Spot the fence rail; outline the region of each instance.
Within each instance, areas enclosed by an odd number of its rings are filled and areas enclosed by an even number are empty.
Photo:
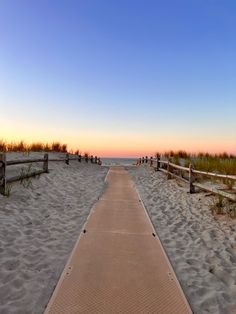
[[[219,174],[210,172],[206,172],[198,170],[193,170],[193,173],[197,174],[201,174],[202,175],[214,177],[219,178],[225,179],[236,180],[236,176],[230,175]]]
[[[53,158],[49,159],[48,154],[48,153],[44,154],[44,158],[34,158],[10,160],[8,162],[6,159],[6,154],[4,153],[0,153],[0,192],[1,194],[6,195],[6,190],[7,184],[19,181],[45,173],[49,173],[48,166],[49,162],[65,162],[68,166],[70,161],[76,161],[80,162],[84,159],[87,163],[89,160],[93,163],[98,163],[98,159],[100,162],[100,158],[98,158],[94,160],[92,156],[90,158],[88,157],[83,157],[80,155],[75,156],[77,157],[72,157],[67,153],[65,157],[66,158]],[[19,175],[9,178],[6,177],[6,167],[15,165],[26,164],[32,164],[35,163],[43,163],[43,169],[30,172],[31,173],[23,173]]]
[[[43,170],[37,170],[39,171],[34,171],[28,174],[26,174],[23,176],[20,175],[9,178],[6,181],[6,183],[11,183],[23,180],[24,179],[31,178],[29,177],[34,177],[41,174],[45,173],[45,171]]]
[[[30,159],[16,160],[6,161],[6,166],[15,165],[21,164],[32,163],[40,162],[44,162],[44,159],[40,158],[42,159]]]
[[[159,158],[155,158],[148,160],[150,161],[150,165],[154,167],[156,171],[162,171],[167,175],[167,179],[174,177],[184,182],[189,184],[189,192],[194,194],[195,190],[195,186],[201,189],[227,198],[235,202],[236,202],[236,194],[228,193],[224,191],[218,189],[214,187],[210,187],[200,183],[196,181],[196,175],[199,175],[209,177],[213,177],[218,179],[222,179],[231,180],[236,182],[236,175],[232,175],[220,174],[211,172],[207,172],[198,170],[195,170],[191,164],[187,167],[177,165],[173,163],[168,160],[162,160]],[[178,174],[173,173],[173,169],[180,170],[188,174],[188,179],[185,178]],[[142,163],[148,163],[147,159],[142,158]],[[165,168],[162,167],[165,165]],[[156,166],[153,165],[156,164]]]

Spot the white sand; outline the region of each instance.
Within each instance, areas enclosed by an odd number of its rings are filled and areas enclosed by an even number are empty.
[[[0,195],[0,314],[42,314],[45,308],[67,260],[86,220],[91,208],[103,191],[105,178],[108,168],[76,161],[71,161],[69,166],[62,162],[58,163],[49,163],[50,173],[41,175],[39,179],[32,179],[32,186],[27,189],[18,183],[14,184],[9,198]],[[21,167],[12,167],[6,167],[8,176],[18,173]],[[23,155],[8,154],[7,160],[14,159]],[[39,157],[43,154],[31,154],[30,157]],[[61,154],[52,154],[56,157]]]
[[[210,313],[236,313],[236,229],[235,222],[226,219],[216,220],[212,215],[209,209],[209,197],[206,197],[206,193],[189,194],[187,185],[183,183],[177,183],[176,180],[167,180],[165,174],[159,172],[155,172],[149,167],[142,166],[135,168],[129,168],[155,228],[169,257],[174,269],[193,310],[195,314]]]
[[[71,161],[69,166],[62,162],[49,164],[50,173],[41,175],[40,179],[32,179],[32,187],[27,189],[18,183],[14,184],[9,198],[0,196],[0,314],[42,314],[82,228],[91,208],[103,191],[104,187],[104,179],[109,168]],[[236,313],[236,224],[230,220],[215,220],[208,207],[209,198],[205,193],[189,195],[187,185],[171,180],[167,180],[164,174],[143,166],[138,168],[134,167],[129,168],[153,223],[174,268],[187,297],[195,314],[208,313]],[[20,170],[21,166],[8,167],[7,176],[15,175]],[[10,154],[7,159],[14,159],[22,155]],[[39,157],[43,154],[33,154],[29,157]]]

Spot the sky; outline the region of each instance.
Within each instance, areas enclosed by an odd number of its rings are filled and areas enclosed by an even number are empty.
[[[203,151],[236,153],[236,0],[63,0],[0,0],[0,139],[11,141],[25,140],[27,142],[39,141],[48,142],[57,141],[68,143],[70,148],[103,156],[125,156],[130,157],[153,154],[158,151],[183,149],[192,152]]]

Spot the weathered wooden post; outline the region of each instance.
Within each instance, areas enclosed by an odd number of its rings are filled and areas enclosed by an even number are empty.
[[[44,156],[43,169],[45,173],[49,173],[48,166],[48,153],[45,153]]]
[[[151,155],[150,160],[150,167],[154,166],[153,165],[153,157]]]
[[[194,180],[193,170],[193,166],[190,162],[189,169],[189,185],[190,191],[189,189],[190,194],[194,193],[195,192],[195,188],[193,184]]]
[[[171,179],[170,168],[170,160],[168,157],[167,170],[167,179]]]
[[[0,193],[4,195],[6,194],[6,157],[5,153],[1,153],[3,154],[0,154]]]
[[[69,152],[68,154],[67,152],[66,157],[65,163],[68,165],[69,165]]]
[[[160,167],[160,156],[159,158],[157,154],[156,159],[156,166],[155,171],[158,171]]]

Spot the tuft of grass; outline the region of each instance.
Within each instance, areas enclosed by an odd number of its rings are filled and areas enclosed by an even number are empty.
[[[210,207],[212,214],[221,215],[225,214],[226,213],[225,210],[225,202],[224,198],[220,195],[216,195],[218,196],[214,196],[211,201],[210,206]]]
[[[229,190],[232,190],[234,186],[235,182],[234,180],[230,179],[224,179],[222,180],[225,185],[226,185]]]
[[[62,144],[61,149],[62,152],[67,152],[67,144]]]
[[[30,144],[28,149],[31,151],[36,151],[40,152],[45,150],[45,146],[48,144],[44,145],[43,143],[39,142],[35,142],[35,143]]]
[[[28,188],[32,188],[32,178],[30,177],[25,177],[31,173],[32,165],[33,164],[28,164],[30,165],[26,168],[22,167],[21,169],[20,176],[20,184],[24,185],[23,186],[23,187]]]
[[[181,150],[175,151],[172,150],[164,152],[164,156],[167,158],[168,157],[173,157],[177,158],[182,159],[190,158],[190,154],[183,150]]]
[[[236,204],[234,203],[229,203],[229,205],[227,209],[227,215],[231,218],[236,218]]]
[[[177,165],[180,165],[180,157],[178,155],[174,155],[171,159],[171,162]]]
[[[0,152],[6,152],[7,150],[7,144],[4,140],[0,140]]]
[[[8,183],[7,182],[5,190],[5,194],[3,194],[7,197],[10,197],[12,188],[12,184]]]
[[[213,197],[210,204],[210,208],[213,215],[226,215],[231,218],[236,218],[236,203],[230,200],[224,198],[223,196],[218,195]]]
[[[17,142],[6,143],[7,149],[7,151],[18,152],[23,152],[28,151],[28,147],[26,143],[22,140],[23,141]]]
[[[184,167],[188,167],[188,169],[191,162],[191,159],[188,157],[184,159]]]
[[[58,142],[53,142],[51,146],[51,150],[56,152],[60,152],[61,150],[61,144]]]
[[[66,154],[67,150],[67,144],[62,144],[59,142],[53,142],[51,146],[51,150],[55,152],[65,152]]]
[[[46,143],[45,145],[44,143],[44,150],[45,152],[49,152],[51,149],[51,148],[50,144]]]
[[[177,153],[178,157],[184,159],[185,159],[190,157],[190,154],[183,150],[179,150]]]

